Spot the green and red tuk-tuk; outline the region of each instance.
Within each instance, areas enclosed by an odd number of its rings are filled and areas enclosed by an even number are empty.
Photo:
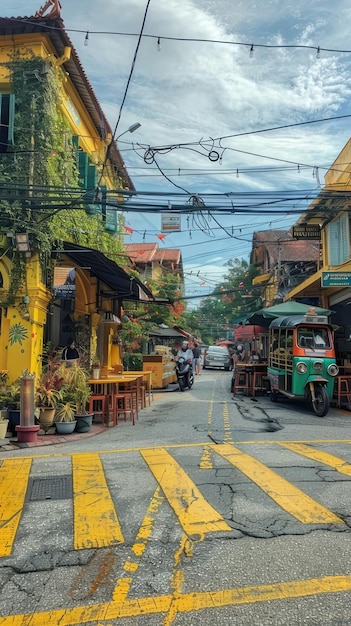
[[[328,323],[327,316],[317,315],[312,309],[303,316],[297,315],[278,317],[271,322],[269,329],[269,348],[267,373],[270,383],[272,401],[276,402],[280,394],[291,399],[303,398],[310,401],[316,416],[324,417],[328,411],[334,391],[334,382],[339,370],[335,360],[333,329]]]

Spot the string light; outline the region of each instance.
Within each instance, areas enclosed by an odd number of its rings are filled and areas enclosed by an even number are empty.
[[[251,57],[249,58],[253,58],[254,47],[253,44],[251,44],[249,56]]]
[[[157,50],[160,51],[161,51],[161,46],[160,37],[158,37],[157,44]]]
[[[87,31],[86,34],[84,42],[84,46],[88,46],[89,36],[89,31]]]
[[[236,178],[239,178],[239,171],[237,168],[236,173]]]
[[[318,46],[316,56],[318,60],[320,57],[320,47]]]

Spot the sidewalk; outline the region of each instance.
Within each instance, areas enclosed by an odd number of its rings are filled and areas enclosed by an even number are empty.
[[[28,443],[19,443],[16,437],[11,436],[0,440],[0,451],[10,451],[24,448],[41,447],[41,446],[54,445],[80,440],[84,438],[95,436],[107,430],[107,427],[102,424],[92,424],[91,430],[86,433],[73,433],[67,436],[57,435],[54,428],[50,429],[46,435],[43,430],[40,430],[37,437],[37,441]]]
[[[56,434],[54,427],[49,430],[46,435],[43,430],[38,431],[37,440],[38,441],[26,443],[19,443],[16,437],[11,436],[4,439],[0,439],[0,452],[29,448],[46,446],[51,445],[57,445],[80,440],[89,437],[95,436],[109,430],[109,428],[100,423],[93,423],[90,431],[86,433],[74,433],[64,436]],[[155,390],[152,398],[153,402],[162,396],[163,393],[177,391],[178,387],[177,384],[170,384],[167,389]]]

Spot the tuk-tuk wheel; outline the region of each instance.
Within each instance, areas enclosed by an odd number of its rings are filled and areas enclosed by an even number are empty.
[[[330,403],[328,394],[324,386],[320,385],[315,385],[314,391],[315,399],[312,403],[313,409],[315,414],[319,417],[324,417],[327,413],[329,409]]]

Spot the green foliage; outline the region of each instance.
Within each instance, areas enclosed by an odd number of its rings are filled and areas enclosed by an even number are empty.
[[[124,353],[123,356],[123,366],[125,370],[136,371],[142,371],[143,367],[143,361],[142,354],[140,353]]]

